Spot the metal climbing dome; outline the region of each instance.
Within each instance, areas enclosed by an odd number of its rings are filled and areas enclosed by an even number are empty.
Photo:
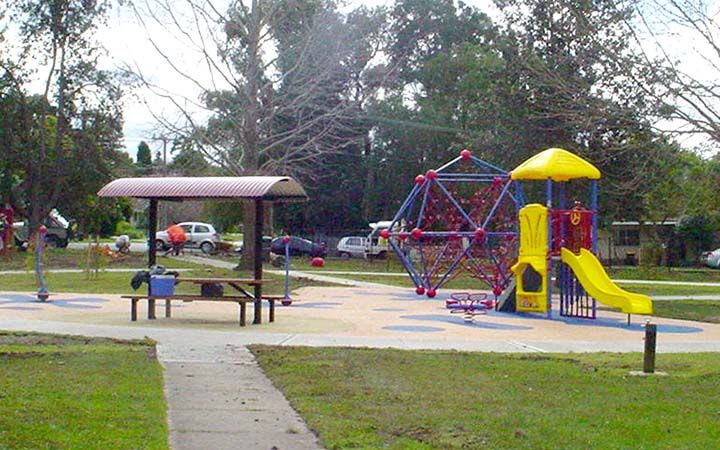
[[[512,275],[509,267],[517,260],[518,242],[518,212],[524,203],[524,197],[518,184],[511,180],[508,172],[476,157],[468,150],[463,150],[460,155],[441,167],[416,177],[414,186],[393,219],[389,228],[381,233],[398,256],[416,287],[417,294],[433,298],[439,289],[464,272],[483,283],[497,296],[509,285]]]

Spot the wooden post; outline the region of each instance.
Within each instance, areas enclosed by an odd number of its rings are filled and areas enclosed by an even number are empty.
[[[264,217],[264,207],[262,199],[257,199],[255,202],[255,214],[254,259],[254,278],[257,280],[262,280],[262,241]],[[262,324],[262,283],[254,284],[254,317],[253,324]]]
[[[158,199],[152,197],[149,202],[148,215],[148,266],[149,268],[156,264],[156,257],[155,236],[157,228]],[[148,301],[148,319],[155,319],[155,299],[149,298]],[[150,282],[148,282],[148,296],[152,296]]]
[[[655,371],[656,340],[657,330],[657,325],[648,322],[645,326],[644,360],[643,371],[645,373],[654,373]]]

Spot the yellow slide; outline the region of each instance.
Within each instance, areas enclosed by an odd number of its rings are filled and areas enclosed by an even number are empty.
[[[563,262],[569,265],[588,294],[600,302],[612,307],[619,308],[623,312],[629,314],[652,314],[653,310],[652,300],[645,295],[627,292],[616,285],[608,276],[602,265],[594,255],[586,249],[581,249],[580,256],[565,248],[561,248],[561,258]]]

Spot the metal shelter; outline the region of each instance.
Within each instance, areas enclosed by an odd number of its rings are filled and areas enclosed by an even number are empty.
[[[148,266],[156,265],[156,248],[154,242],[157,228],[158,201],[209,200],[245,200],[254,201],[255,206],[254,267],[254,279],[262,280],[262,229],[264,221],[264,202],[302,202],[307,200],[307,194],[298,182],[288,177],[264,176],[249,176],[245,177],[161,177],[121,178],[108,183],[97,194],[101,197],[127,197],[149,199],[148,218]],[[254,288],[254,324],[261,323],[262,284],[257,284]]]

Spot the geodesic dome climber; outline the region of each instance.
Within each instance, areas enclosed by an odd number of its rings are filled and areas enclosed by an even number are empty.
[[[510,266],[517,260],[518,238],[517,214],[524,201],[520,187],[510,179],[509,173],[472,155],[469,150],[463,150],[457,157],[439,168],[417,176],[413,188],[394,217],[389,228],[380,232],[398,256],[416,287],[417,294],[434,298],[439,289],[463,272],[480,281],[498,297],[511,282]]]

